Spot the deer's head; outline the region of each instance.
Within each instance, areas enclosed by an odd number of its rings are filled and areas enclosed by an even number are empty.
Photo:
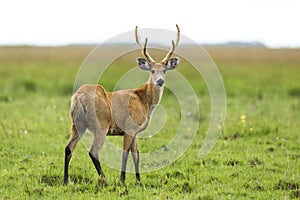
[[[171,58],[177,45],[178,45],[180,37],[180,31],[178,26],[176,23],[177,31],[177,38],[175,43],[173,39],[172,41],[172,47],[162,61],[158,62],[155,61],[149,54],[147,50],[147,38],[145,39],[144,48],[140,43],[137,31],[137,27],[136,25],[135,32],[136,42],[140,47],[145,58],[140,58],[139,56],[136,60],[138,65],[140,69],[145,70],[150,72],[150,76],[149,81],[154,84],[158,87],[162,87],[164,85],[165,79],[165,74],[168,70],[172,70],[176,68],[178,64],[180,59],[177,57]]]

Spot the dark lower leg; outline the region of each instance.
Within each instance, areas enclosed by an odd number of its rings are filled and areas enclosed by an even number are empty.
[[[68,168],[69,164],[72,154],[71,150],[70,150],[69,146],[66,146],[65,151],[65,158],[64,173],[64,184],[65,186],[68,182]]]
[[[125,181],[126,168],[128,157],[129,151],[123,150],[122,159],[122,163],[121,176],[120,178],[122,183],[126,182]]]
[[[65,186],[68,182],[68,169],[70,160],[72,156],[72,153],[76,147],[77,144],[80,138],[75,126],[75,124],[73,121],[72,126],[72,127],[70,139],[68,144],[65,148],[65,157],[64,174],[64,184]],[[84,133],[85,129],[82,129],[81,136]]]
[[[92,160],[93,163],[96,169],[99,176],[101,175],[105,178],[103,171],[102,171],[100,163],[98,159],[94,157],[92,153],[90,152],[89,151],[89,155]]]
[[[135,168],[136,176],[136,180],[139,181],[140,181],[139,165],[139,152],[137,151],[138,152],[133,153],[135,152],[132,152],[132,156]]]

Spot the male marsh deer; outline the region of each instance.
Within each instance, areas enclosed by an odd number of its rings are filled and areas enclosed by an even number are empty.
[[[140,181],[139,166],[139,155],[137,141],[137,134],[147,127],[153,110],[159,102],[163,92],[163,88],[165,80],[165,74],[168,70],[172,70],[176,68],[179,62],[179,57],[171,58],[178,44],[180,37],[180,31],[177,24],[177,38],[175,43],[172,39],[172,47],[162,61],[158,63],[150,56],[147,50],[147,38],[145,39],[144,48],[140,43],[136,26],[135,33],[136,42],[142,50],[143,58],[137,58],[137,63],[140,69],[145,70],[150,72],[150,76],[147,82],[139,88],[135,89],[123,90],[112,92],[108,92],[100,85],[95,85],[87,84],[83,85],[76,91],[72,97],[71,106],[71,110],[72,126],[70,139],[65,149],[64,184],[68,184],[68,167],[73,152],[80,138],[87,129],[92,132],[94,137],[92,146],[89,152],[89,155],[99,175],[105,177],[101,168],[99,160],[99,154],[105,140],[105,137],[111,135],[119,135],[124,136],[123,147],[121,176],[120,179],[124,183],[125,179],[126,167],[129,151],[131,152],[134,163],[137,181]]]

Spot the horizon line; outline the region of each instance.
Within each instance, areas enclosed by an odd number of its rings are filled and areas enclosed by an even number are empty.
[[[192,44],[190,43],[184,43],[180,45],[183,46],[196,46],[198,45],[208,47],[256,47],[261,48],[280,49],[299,49],[300,45],[298,46],[290,46],[286,45],[278,46],[269,46],[267,45],[262,42],[256,41],[229,41],[227,42],[203,43]],[[135,43],[123,42],[106,43],[102,42],[99,43],[95,42],[75,42],[73,43],[58,43],[50,44],[24,43],[5,43],[1,44],[0,42],[0,47],[46,47],[61,47],[82,46],[96,46],[100,45],[107,46],[116,46],[131,45],[135,45]],[[160,44],[154,43],[152,44],[154,45],[161,46]]]

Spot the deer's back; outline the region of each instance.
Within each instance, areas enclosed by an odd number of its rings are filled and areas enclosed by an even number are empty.
[[[141,97],[137,94],[135,90],[124,90],[113,92],[108,92],[100,85],[92,85],[88,84],[80,87],[72,97],[71,113],[74,121],[85,121],[89,129],[96,129],[97,126],[100,125],[103,131],[106,131],[108,135],[122,135],[126,132],[138,132],[143,129],[148,125],[149,119],[149,110],[148,106],[141,102]]]

